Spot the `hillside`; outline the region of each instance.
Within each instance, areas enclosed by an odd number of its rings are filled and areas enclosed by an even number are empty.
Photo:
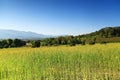
[[[27,44],[27,46],[36,47],[44,46],[48,46],[55,45],[53,46],[61,45],[65,45],[76,46],[74,45],[79,44],[83,45],[88,44],[92,45],[96,43],[101,43],[116,42],[120,42],[120,27],[105,27],[107,28],[103,28],[95,32],[93,32],[89,34],[80,35],[76,36],[68,35],[70,36],[64,36],[52,37],[52,38],[48,36],[42,35],[36,33],[30,32],[19,31],[7,30],[0,30],[0,39],[7,39],[5,40],[0,40],[0,48],[16,47],[23,46]],[[19,40],[19,39],[30,39],[27,41],[28,40],[23,41]],[[20,38],[18,39],[14,39],[15,38]],[[12,38],[10,39],[7,38]],[[11,40],[12,39],[14,40]],[[24,45],[21,45],[22,44]]]
[[[85,38],[86,38],[86,42],[90,42],[88,41],[92,38],[96,38],[96,42],[103,42],[101,41],[110,42],[120,42],[120,27],[119,26],[117,27],[106,27],[94,32],[90,33],[91,34],[80,35],[80,37]]]
[[[94,36],[103,38],[107,38],[116,37],[120,37],[120,26],[118,27],[109,27],[103,28],[95,32],[89,33],[91,34],[86,34],[86,36]]]
[[[70,36],[62,36],[54,38],[47,38],[41,41],[41,45],[45,46],[56,45],[73,45],[71,46],[78,44],[83,44],[81,45],[90,44],[101,43],[116,42],[120,42],[120,27],[105,27],[107,28],[103,28],[97,31],[93,32],[89,34],[80,35],[76,36],[68,35]]]

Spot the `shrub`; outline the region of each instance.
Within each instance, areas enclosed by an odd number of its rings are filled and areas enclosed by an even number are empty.
[[[100,44],[106,44],[108,42],[104,41],[101,41]]]
[[[33,49],[35,47],[40,47],[40,41],[38,39],[37,41],[33,41],[32,44]]]
[[[90,41],[89,43],[90,45],[94,45],[96,43],[94,41]]]
[[[83,41],[82,40],[81,45],[85,45],[85,41]]]
[[[72,44],[68,44],[71,46],[75,46],[75,43],[70,43]]]

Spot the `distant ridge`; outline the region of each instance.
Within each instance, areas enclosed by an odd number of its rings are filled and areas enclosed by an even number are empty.
[[[14,39],[16,38],[21,39],[27,39],[32,40],[39,39],[48,38],[52,37],[52,36],[40,34],[33,32],[27,31],[29,32],[24,31],[10,30],[0,29],[0,39],[9,39],[7,38]]]
[[[0,29],[0,39],[9,39],[7,38],[13,39],[17,38],[20,39],[31,40],[35,40],[47,38],[51,38],[53,37],[56,38],[54,37],[65,36],[70,36],[68,35],[62,35],[54,36],[48,35],[40,34],[33,32],[28,31],[27,33],[27,31],[23,31],[11,30]],[[120,26],[116,26],[118,27],[106,27],[94,32],[92,32],[88,34],[79,35],[77,35],[82,37],[80,38],[84,37],[89,38],[93,37],[100,38],[107,38],[116,37],[120,37]]]

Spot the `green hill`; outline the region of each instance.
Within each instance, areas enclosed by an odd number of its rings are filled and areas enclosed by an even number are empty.
[[[97,31],[87,34],[80,35],[76,36],[71,35],[67,36],[62,36],[54,38],[48,38],[44,39],[41,41],[41,45],[49,46],[52,45],[72,45],[72,46],[76,44],[83,44],[81,45],[90,44],[101,43],[116,42],[120,42],[120,27],[119,26],[117,27],[109,27],[103,28]]]
[[[120,42],[120,26],[116,27],[109,27],[103,28],[97,31],[93,32],[89,34],[82,35],[80,36],[88,39],[91,38],[96,38],[96,42],[103,42],[101,41],[110,42]]]
[[[98,31],[94,32],[91,33],[86,35],[87,36],[94,36],[103,38],[107,38],[116,37],[120,37],[120,27],[105,27],[107,28],[103,28]]]

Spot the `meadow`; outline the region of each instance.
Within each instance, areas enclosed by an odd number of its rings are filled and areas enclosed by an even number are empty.
[[[53,46],[49,47],[31,48],[24,47],[20,48],[14,48],[0,49],[0,80],[120,80],[120,43],[111,43],[107,44],[102,44],[88,45],[64,46]]]

